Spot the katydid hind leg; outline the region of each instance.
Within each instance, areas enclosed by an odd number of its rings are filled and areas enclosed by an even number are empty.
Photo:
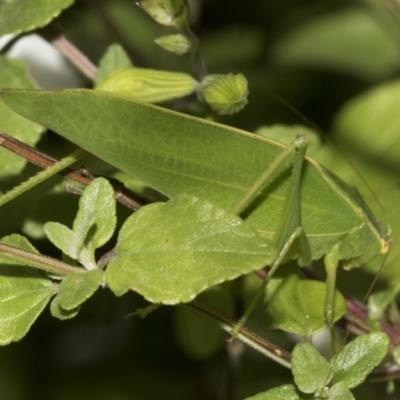
[[[288,147],[294,154],[292,169],[285,201],[277,228],[275,232],[273,243],[278,248],[278,256],[273,264],[269,273],[257,292],[255,297],[243,315],[235,326],[231,331],[232,336],[236,337],[241,328],[246,322],[259,299],[263,294],[266,286],[269,280],[280,265],[286,260],[294,258],[298,260],[299,265],[308,265],[311,261],[311,250],[306,236],[301,224],[301,202],[300,197],[302,169],[307,146],[307,138],[304,136],[298,136],[292,144]],[[266,182],[273,172],[270,165],[267,170],[268,174],[264,173],[262,176],[264,179],[262,183],[259,178],[250,190],[254,196],[257,192]],[[290,154],[289,152],[279,161],[282,162]],[[247,202],[251,199],[246,192],[245,198]]]

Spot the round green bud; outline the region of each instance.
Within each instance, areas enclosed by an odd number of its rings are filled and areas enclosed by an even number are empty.
[[[248,103],[247,99],[248,93],[248,84],[246,78],[241,74],[234,75],[229,73],[228,75],[208,75],[201,83],[201,92],[205,101],[210,105],[211,109],[219,114],[226,115],[231,115],[239,111]]]

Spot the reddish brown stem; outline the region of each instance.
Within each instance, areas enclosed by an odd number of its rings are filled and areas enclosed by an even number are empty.
[[[24,158],[33,164],[41,168],[45,169],[55,164],[58,160],[32,147],[27,145],[8,135],[0,131],[0,146]],[[130,190],[125,187],[122,182],[112,178],[107,178],[110,182],[114,189],[116,200],[122,204],[132,209],[138,209],[144,205],[149,203],[149,201]],[[85,169],[78,170],[68,167],[59,172],[60,175],[79,183],[85,186],[89,185],[94,178],[100,176],[89,172]]]

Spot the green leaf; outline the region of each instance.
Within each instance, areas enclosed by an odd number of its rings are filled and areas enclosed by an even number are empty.
[[[339,383],[332,386],[329,391],[327,400],[355,400],[355,399],[351,392],[345,387],[340,383]]]
[[[50,299],[54,295],[56,291],[55,285],[41,272],[32,268],[27,268],[15,263],[8,258],[4,258],[0,256],[0,345],[5,345],[18,340],[25,336],[34,322],[43,310]],[[36,249],[22,236],[14,234],[1,239],[2,243],[33,252],[38,253]]]
[[[44,131],[44,128],[22,117],[14,112],[0,100],[0,130],[11,135],[15,138],[31,146],[35,145]],[[34,89],[36,86],[29,74],[26,64],[21,61],[12,59],[0,55],[0,87]],[[0,172],[0,178],[1,180],[18,175],[26,165],[26,161],[23,157],[18,156],[7,150],[0,148],[0,158],[2,161]]]
[[[62,308],[60,304],[60,300],[59,296],[56,296],[52,301],[50,305],[50,311],[52,316],[56,318],[61,320],[65,320],[70,319],[74,317],[78,314],[78,307],[77,309],[67,310]]]
[[[330,365],[313,346],[304,342],[296,345],[292,353],[292,372],[294,376],[295,383],[302,392],[307,393],[313,393],[322,388],[326,387],[330,381],[331,377],[330,375],[331,369]]]
[[[52,222],[46,223],[44,227],[46,234],[51,241],[67,255],[73,259],[79,261],[86,269],[91,270],[97,268],[95,259],[94,250],[104,245],[111,237],[115,229],[116,223],[116,207],[114,195],[114,191],[110,183],[105,178],[95,178],[90,185],[86,187],[79,201],[79,210],[73,224],[73,230],[61,224]]]
[[[297,272],[284,271],[278,271],[271,280],[266,288],[264,300],[264,320],[268,327],[274,329],[282,329],[288,332],[295,333],[303,337],[310,337],[314,334],[326,328],[324,304],[326,296],[327,285],[323,282],[301,279]],[[342,295],[336,290],[334,322],[344,315],[347,309],[346,303]]]
[[[276,258],[276,251],[248,225],[238,217],[229,213],[205,200],[200,200],[193,196],[181,195],[165,203],[157,203],[141,208],[126,221],[120,232],[116,250],[117,256],[110,261],[106,273],[108,286],[117,296],[121,296],[130,289],[138,292],[151,302],[169,304],[188,302],[205,289],[211,286],[261,268]]]
[[[192,47],[192,43],[188,37],[182,34],[176,34],[172,35],[168,35],[160,37],[155,39],[155,43],[157,44],[166,50],[178,55],[182,55],[187,53]]]
[[[285,385],[272,389],[266,392],[263,392],[251,397],[246,398],[245,400],[305,400],[314,398],[308,395],[303,394],[298,391],[294,385]]]
[[[76,261],[79,257],[79,250],[77,247],[77,237],[76,233],[67,227],[59,223],[55,222],[49,222],[44,225],[44,229],[48,239],[66,255],[67,255]]]
[[[369,373],[380,363],[387,353],[389,344],[389,338],[385,333],[379,332],[372,333],[360,336],[346,345],[339,353],[336,360],[332,360],[333,374],[332,384],[336,383],[340,383],[345,387],[349,389],[356,387],[364,381]]]
[[[33,29],[47,25],[50,21],[56,17],[66,8],[72,5],[74,1],[72,0],[59,0],[55,1],[43,0],[27,0],[7,1],[0,1],[0,36],[10,33],[18,33],[33,30]]]
[[[73,274],[65,277],[61,283],[58,295],[60,307],[66,310],[71,310],[75,309],[90,297],[91,297],[101,284],[103,276],[103,272],[97,269],[95,270],[89,271],[83,274]]]
[[[93,269],[97,267],[93,261],[89,252],[86,247],[82,245],[82,238],[79,238],[77,234],[73,231],[67,227],[61,224],[54,222],[49,222],[44,225],[44,230],[49,240],[57,247],[66,255],[74,260],[78,260],[86,269]]]
[[[100,247],[107,243],[113,234],[116,226],[116,203],[114,195],[114,190],[106,178],[97,178],[90,183],[84,191],[79,202],[79,210],[76,218],[73,224],[73,230],[78,236],[83,238],[84,245],[91,251]]]
[[[112,72],[98,85],[97,89],[100,90],[130,97],[144,102],[153,103],[163,102],[188,95],[192,93],[196,90],[198,84],[196,80],[189,75],[184,73],[172,72],[139,68],[121,68]]]
[[[125,67],[133,67],[132,63],[128,55],[121,45],[114,43],[108,47],[100,60],[96,75],[95,82],[96,89],[100,83],[104,81],[105,77],[111,72],[117,69]]]
[[[272,56],[278,63],[293,64],[349,74],[359,78],[370,80],[375,80],[393,75],[400,68],[400,52],[396,44],[382,28],[371,13],[364,7],[352,7],[314,19],[304,25],[294,29],[274,48]]]

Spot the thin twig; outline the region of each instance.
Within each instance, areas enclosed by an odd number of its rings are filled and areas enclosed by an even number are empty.
[[[58,162],[58,160],[32,147],[27,145],[8,135],[0,131],[0,146],[24,158],[33,164],[45,169],[49,168]],[[130,208],[135,210],[140,208],[144,205],[149,203],[149,201],[141,196],[126,188],[122,182],[112,178],[107,178],[113,186],[116,200],[122,204]],[[61,175],[85,186],[89,185],[94,178],[100,176],[95,174],[91,173],[84,169],[79,171],[69,167],[57,172]]]
[[[258,335],[246,327],[242,327],[237,336],[237,338],[256,350],[277,362],[287,368],[291,368],[291,354],[285,350],[272,343]],[[204,316],[218,322],[225,331],[230,332],[237,322],[219,310],[197,300],[193,300],[192,302],[182,305],[186,308],[196,313]]]
[[[74,45],[61,33],[53,28],[48,26],[44,28],[37,31],[43,38],[51,42],[72,64],[76,66],[79,71],[90,80],[92,81],[96,78],[97,67],[90,61],[88,57],[84,54]]]
[[[86,273],[85,269],[81,267],[75,267],[48,256],[43,255],[19,248],[0,243],[0,253],[2,257],[6,257],[12,261],[19,261],[19,265],[32,267],[60,275],[67,275],[80,273]]]

